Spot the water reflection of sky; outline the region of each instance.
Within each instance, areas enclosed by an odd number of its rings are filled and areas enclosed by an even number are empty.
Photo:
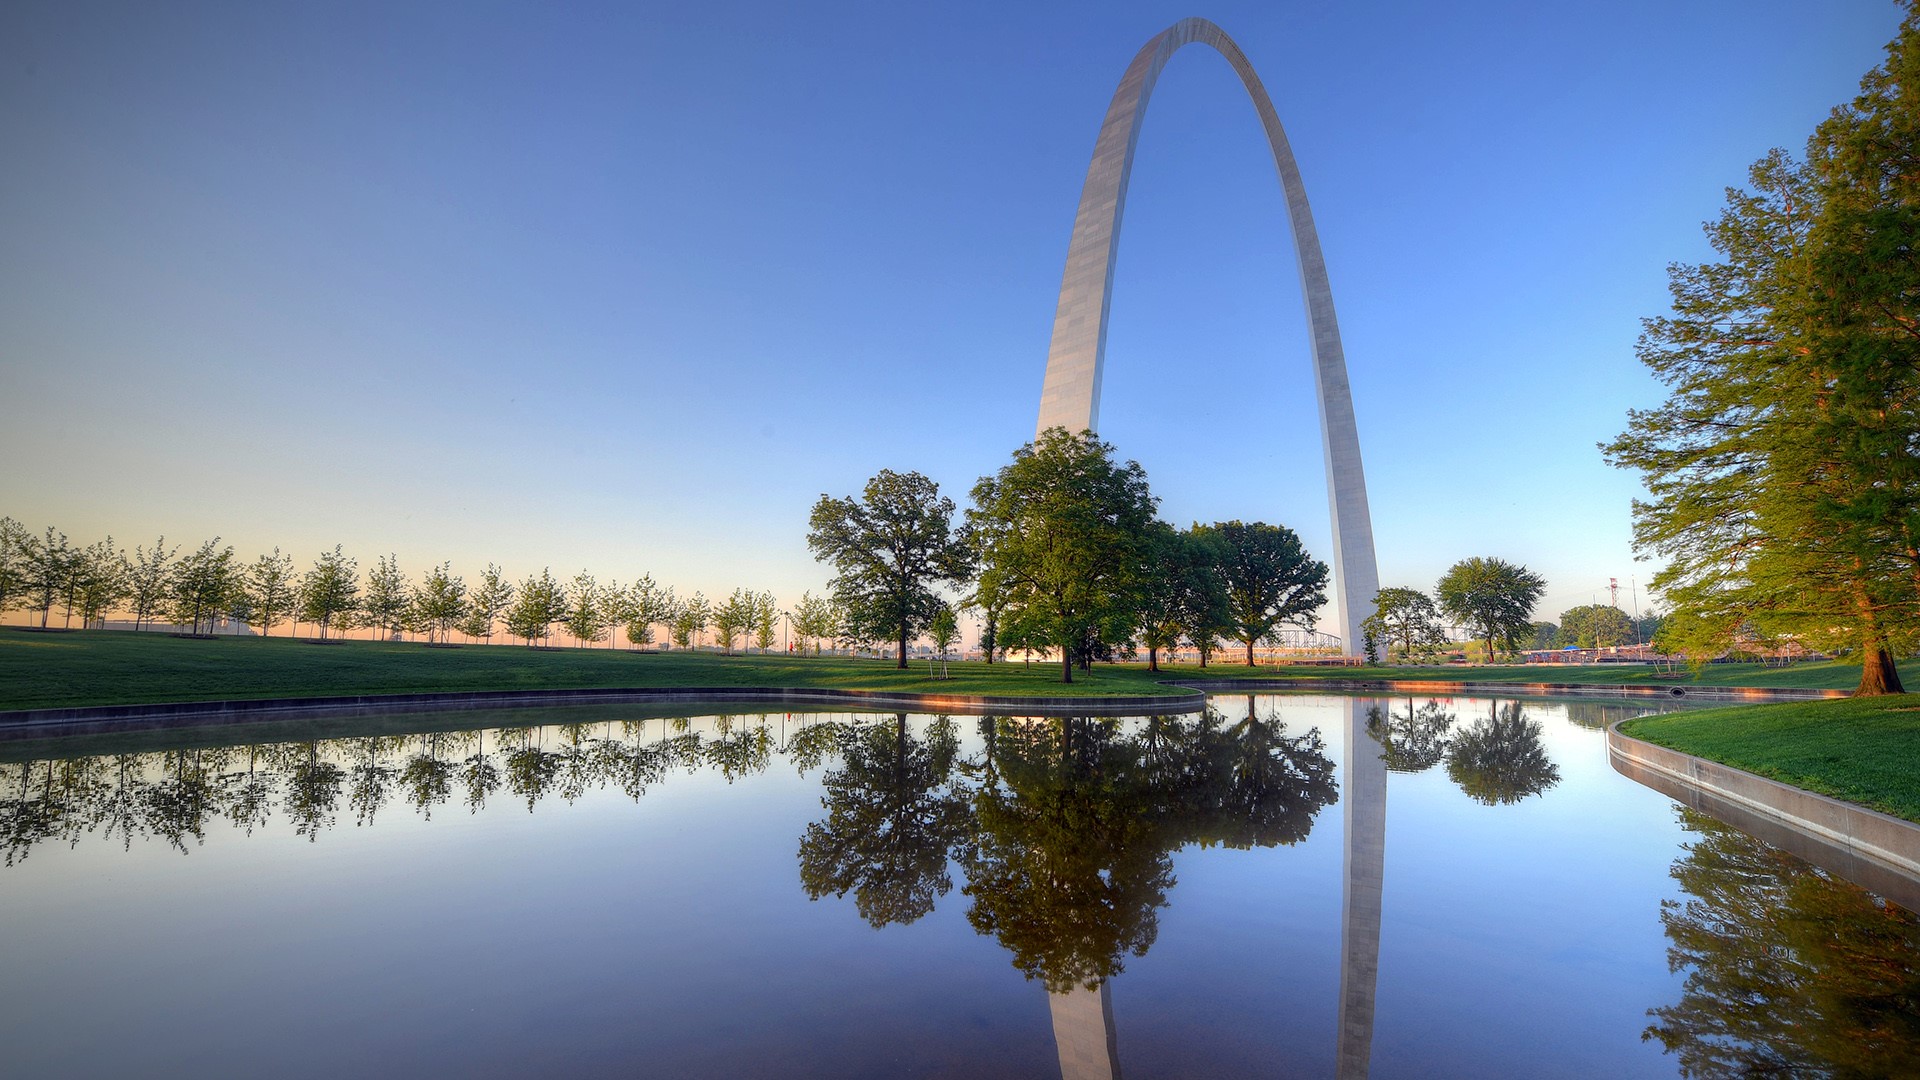
[[[1361,1061],[1375,1075],[1675,1075],[1678,1060],[1642,1037],[1652,1009],[1681,1003],[1685,972],[1669,973],[1661,903],[1680,895],[1672,871],[1687,841],[1670,802],[1611,771],[1600,739],[1612,705],[1441,701],[1446,734],[1538,731],[1527,747],[1494,746],[1480,764],[1542,759],[1553,770],[1491,800],[1444,757],[1420,772],[1376,772],[1387,790],[1376,978],[1368,988],[1341,943],[1349,859],[1346,831],[1373,774],[1346,769],[1346,727],[1366,732],[1368,707],[1414,718],[1430,700],[1291,697],[1217,698],[1219,716],[1141,753],[1151,721],[1089,722],[1077,744],[1063,725],[912,717],[898,743],[894,716],[761,715],[620,723],[609,709],[514,715],[516,729],[342,738],[198,752],[230,776],[200,838],[164,822],[202,816],[181,793],[193,754],[113,757],[129,747],[90,743],[90,768],[6,750],[0,779],[11,865],[0,871],[0,1031],[21,1074],[526,1074],[1034,1076],[1060,1073],[1044,969],[1089,954],[1058,943],[1124,940],[1109,988],[1112,1033],[1127,1075],[1335,1075],[1340,996],[1361,987],[1373,1010]],[[94,794],[79,813],[140,818],[131,840],[98,819],[62,830],[47,823],[47,777],[140,778],[138,796]],[[329,825],[301,831],[291,774],[323,778],[339,770]],[[281,773],[264,823],[240,806],[248,762]],[[470,810],[468,780],[482,738],[498,785]],[[1318,755],[1339,779],[1342,803],[1304,796]],[[1304,778],[1248,770],[1246,746]],[[951,864],[911,845],[916,836],[953,850]],[[1037,756],[1022,766],[1009,747],[1024,738]],[[1092,844],[1048,830],[1075,821]]]

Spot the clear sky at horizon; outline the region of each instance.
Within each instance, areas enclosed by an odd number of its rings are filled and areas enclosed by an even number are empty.
[[[721,593],[746,585],[790,601],[828,578],[804,549],[806,511],[821,493],[852,494],[880,467],[927,472],[957,501],[1031,434],[1068,233],[1098,124],[1125,64],[1150,36],[1189,13],[1209,16],[1238,40],[1276,101],[1314,206],[1348,354],[1383,583],[1428,587],[1456,559],[1489,554],[1528,564],[1550,581],[1536,618],[1603,597],[1607,577],[1647,579],[1628,544],[1636,477],[1607,468],[1595,447],[1662,394],[1632,356],[1639,319],[1665,310],[1665,265],[1710,257],[1699,227],[1769,147],[1794,150],[1881,58],[1902,13],[1885,0],[1620,2],[1602,4],[1222,3],[1207,10],[1158,4],[117,5],[14,2],[0,12],[0,513],[86,541],[225,538],[247,559],[277,544],[304,562],[337,542],[363,562],[392,551],[413,577],[444,558],[471,578],[490,560],[517,578],[545,566]],[[1292,525],[1322,559],[1332,552],[1302,309],[1279,188],[1252,107],[1223,59],[1190,47],[1162,74],[1139,143],[1116,274],[1100,433],[1146,467],[1168,520],[1260,519]]]

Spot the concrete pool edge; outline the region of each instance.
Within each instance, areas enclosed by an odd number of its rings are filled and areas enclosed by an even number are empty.
[[[1700,810],[1843,876],[1911,910],[1920,911],[1920,824],[1622,734],[1619,721],[1607,727],[1608,758],[1615,771],[1693,808]]]
[[[1266,679],[1254,678],[1208,679],[1172,679],[1165,684],[1213,693],[1256,692],[1276,690],[1322,690],[1340,693],[1363,693],[1382,692],[1500,696],[1660,698],[1764,702],[1831,699],[1851,696],[1848,691],[1822,688],[1781,688],[1640,684],[1591,684],[1422,679]]]
[[[1147,715],[1194,712],[1203,708],[1207,696],[1199,691],[1162,697],[1069,697],[945,694],[882,690],[810,689],[761,687],[685,687],[677,688],[607,688],[488,691],[165,703],[77,708],[50,708],[0,712],[0,739],[193,726],[209,726],[363,711],[426,711],[447,709],[589,704],[738,703],[859,707],[981,715],[1008,712],[1036,715]]]

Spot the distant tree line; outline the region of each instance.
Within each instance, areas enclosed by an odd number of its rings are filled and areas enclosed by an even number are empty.
[[[362,628],[385,640],[413,636],[432,644],[453,643],[456,633],[469,641],[489,642],[498,631],[529,645],[550,642],[557,627],[583,646],[625,638],[632,647],[652,647],[657,630],[682,649],[710,641],[725,651],[774,648],[783,616],[802,645],[849,641],[838,605],[806,594],[792,612],[784,611],[770,593],[739,588],[723,601],[710,602],[699,591],[684,599],[646,574],[626,586],[584,571],[562,583],[546,569],[515,584],[493,563],[471,584],[444,561],[412,581],[392,554],[379,556],[366,573],[337,545],[303,569],[277,547],[247,563],[217,537],[191,549],[159,539],[126,551],[110,537],[82,548],[54,527],[33,534],[12,517],[0,517],[0,611],[24,609],[39,628],[93,626],[116,612],[130,615],[135,631],[173,625],[190,634],[211,634],[223,622],[245,624],[266,635],[285,624],[292,635],[304,624],[322,641]]]

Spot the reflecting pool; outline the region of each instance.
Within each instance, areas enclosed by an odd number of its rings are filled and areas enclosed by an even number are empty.
[[[1910,912],[1618,775],[1607,764],[1603,728],[1647,704],[1526,699],[1216,696],[1204,715],[1089,719],[743,712],[679,718],[622,706],[435,714],[0,744],[0,1073],[25,1076],[237,1076],[1092,1077],[1883,1076],[1920,1075],[1920,921]]]

